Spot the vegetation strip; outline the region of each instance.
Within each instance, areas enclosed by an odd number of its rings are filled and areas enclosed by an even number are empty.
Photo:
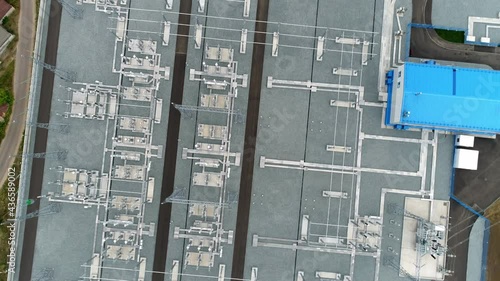
[[[448,30],[442,29],[435,29],[436,33],[443,39],[450,42],[455,43],[464,43],[465,36],[465,32],[463,31]]]
[[[17,202],[17,194],[19,183],[19,178],[18,176],[21,169],[21,158],[17,158],[14,163],[14,164],[10,170],[15,176],[11,177],[9,174],[9,177],[14,179],[9,179],[5,182],[0,190],[0,281],[6,281],[8,272],[9,265],[8,263],[10,258],[11,246],[14,240],[9,238],[11,234],[11,228],[9,222],[15,215],[15,210],[8,204],[13,200]],[[17,154],[22,153],[23,147],[21,144]],[[13,192],[16,196],[11,196]]]

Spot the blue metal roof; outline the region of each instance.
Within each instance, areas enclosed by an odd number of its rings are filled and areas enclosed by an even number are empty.
[[[431,64],[412,63],[408,62],[405,64],[404,83],[404,93],[401,116],[401,123],[408,126],[445,129],[455,131],[463,131],[493,133],[500,133],[500,71],[472,69]]]

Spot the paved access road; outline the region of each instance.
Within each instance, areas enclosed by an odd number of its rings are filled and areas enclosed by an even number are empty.
[[[0,146],[0,174],[1,184],[6,180],[8,168],[12,165],[19,146],[21,142],[25,125],[27,106],[28,108],[28,96],[30,83],[32,62],[30,56],[34,46],[34,37],[36,32],[35,13],[35,1],[31,0],[20,0],[20,11],[17,49],[16,56],[14,78],[14,97],[15,99],[12,112],[11,122],[7,128],[6,135]]]
[[[448,42],[440,38],[433,29],[413,28],[411,35],[411,50],[414,57],[463,62],[484,64],[498,70],[500,69],[500,48],[483,47],[465,44],[460,44]],[[413,0],[413,12],[412,23],[432,24],[432,0]]]

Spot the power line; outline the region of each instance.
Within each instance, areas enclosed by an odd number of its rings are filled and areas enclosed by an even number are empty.
[[[180,273],[178,273],[179,276],[194,277],[206,278],[213,279],[217,279],[220,277],[216,276],[212,276],[196,274]],[[107,269],[124,271],[133,272],[139,272],[140,270],[138,269],[122,268],[106,266],[99,266],[100,269]],[[162,271],[148,270],[143,271],[146,273],[160,274],[167,275],[174,275],[170,272]],[[225,277],[224,280],[231,280],[246,281],[250,281],[250,279],[238,278],[229,277]],[[84,264],[81,266],[87,268],[91,267],[90,265]],[[91,279],[93,278],[87,277],[82,277],[85,279]],[[113,280],[115,279],[111,279],[109,280]]]
[[[49,204],[32,212],[19,216],[13,219],[10,219],[0,224],[0,225],[4,225],[11,222],[16,221],[22,221],[33,218],[48,215],[57,213],[61,212],[62,208],[62,204],[60,203],[51,203]]]
[[[32,280],[35,281],[50,281],[54,280],[54,269],[52,268],[43,268],[36,274]]]
[[[57,76],[63,80],[69,82],[75,82],[76,78],[76,74],[75,72],[63,70],[53,65],[48,64],[41,60],[40,58],[32,56],[33,62],[52,72]]]
[[[447,239],[450,239],[456,236],[457,234],[462,232],[473,226],[475,222],[473,222],[452,235]],[[456,226],[463,222],[468,220],[472,217],[474,217],[478,216],[474,214],[474,215],[469,216],[461,221],[457,223],[457,224],[450,228],[450,230],[452,229]],[[500,210],[497,211],[486,215],[482,215],[486,218],[488,218],[496,214],[500,213]]]
[[[35,126],[33,127],[41,128],[54,131],[61,133],[67,134],[69,131],[69,124],[59,123],[29,123],[30,126]]]
[[[205,25],[203,25],[202,29],[208,30],[208,29],[229,31],[241,32],[241,29],[228,28]],[[279,36],[285,36],[301,38],[317,39],[317,36],[312,36],[292,34],[279,32]],[[148,20],[136,19],[128,19],[129,22],[135,21],[137,22],[154,23],[163,24],[159,21]],[[248,30],[247,33],[261,34],[272,35],[274,32],[261,31],[253,30]],[[196,27],[196,24],[185,24],[172,22],[169,24],[173,25],[189,27]],[[358,32],[366,33],[363,31],[352,31],[354,36]],[[334,39],[329,38],[326,36],[325,40],[330,41],[334,41]],[[377,43],[369,42],[369,45],[380,45]],[[111,19],[119,19],[114,17]]]
[[[73,19],[82,19],[83,17],[83,9],[79,8],[78,8],[67,2],[66,1],[68,0],[57,0],[57,2],[59,2],[63,8],[63,9],[67,11]]]
[[[61,150],[63,151],[46,152],[32,153],[20,154],[15,156],[15,157],[20,158],[34,158],[41,159],[39,158],[50,159],[65,160],[67,155],[67,151],[65,150]]]
[[[352,32],[359,32],[371,34],[379,34],[378,32],[370,31],[366,31],[350,29],[346,29],[330,27],[313,25],[308,25],[291,23],[281,22],[265,21],[255,20],[236,18],[216,16],[200,15],[202,14],[185,13],[169,11],[164,11],[154,10],[135,8],[126,8],[122,7],[121,9],[131,11],[135,11],[152,13],[157,12],[155,13],[169,14],[180,15],[193,16],[196,18],[203,18],[220,19],[225,21],[230,20],[246,22],[262,23],[266,23],[268,26],[274,24],[274,25],[283,26],[301,27],[315,29],[320,29],[341,31]]]
[[[454,246],[449,248],[448,249],[448,250],[452,250],[464,243],[471,239],[470,234],[469,237],[461,241]],[[500,224],[500,219],[499,221],[495,223],[490,225],[489,227],[485,228],[483,232],[484,232],[490,229],[494,226]]]

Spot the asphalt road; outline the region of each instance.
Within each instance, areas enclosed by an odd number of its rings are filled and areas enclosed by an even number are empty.
[[[477,171],[456,170],[454,188],[456,197],[466,204],[479,211],[484,210],[500,196],[500,191],[498,187],[500,182],[499,164],[500,154],[499,137],[495,139],[476,139],[474,149],[481,151]],[[433,29],[413,28],[411,32],[411,53],[413,57],[483,64],[488,65],[494,69],[500,70],[500,48],[482,47],[448,42],[440,38]],[[453,275],[445,278],[446,281],[465,281],[467,269],[468,241],[470,230],[476,218],[472,213],[452,200],[450,211],[450,226],[448,246],[456,257],[448,259],[448,269],[456,271]],[[413,14],[412,23],[432,24],[432,0],[413,0]]]
[[[455,196],[468,205],[473,207],[477,211],[481,212],[493,203],[496,199],[500,197],[500,153],[499,136],[495,139],[480,139],[476,138],[474,149],[479,150],[479,157],[478,170],[474,171],[464,170],[456,170],[455,179]],[[449,240],[448,246],[454,248],[454,252],[457,256],[457,260],[455,266],[455,275],[451,278],[445,280],[448,281],[465,281],[464,273],[466,272],[468,245],[467,241],[471,229],[477,217],[459,205],[454,208],[452,204],[451,213],[452,218],[451,223],[452,230],[449,235],[458,234],[454,238]],[[453,217],[462,217],[460,213],[467,213],[469,217],[465,217],[460,220]],[[498,239],[498,237],[490,236],[490,239]],[[460,221],[460,225],[456,224]],[[489,247],[490,251],[493,248]]]
[[[467,226],[472,226],[477,217],[469,211],[453,200],[450,201],[450,227],[448,235],[448,248],[449,246],[448,254],[454,255],[456,257],[447,257],[447,269],[454,271],[453,275],[445,277],[445,281],[465,281],[466,279],[468,254],[468,241],[470,230]]]
[[[35,1],[31,0],[21,0],[20,5],[20,11],[18,31],[19,36],[17,46],[14,77],[14,95],[15,101],[12,109],[11,122],[7,128],[5,137],[0,146],[0,174],[0,182],[3,183],[7,177],[8,168],[12,166],[19,146],[21,142],[25,126],[26,114],[28,103],[28,98],[31,74],[32,60],[29,58],[34,47],[34,37],[36,32],[35,13]]]
[[[19,280],[31,280],[36,238],[36,233],[38,218],[37,217],[26,220],[23,239],[23,246],[21,256]],[[56,65],[61,15],[61,5],[55,0],[51,0],[51,5],[48,28],[45,62],[52,65]],[[42,123],[48,123],[50,118],[50,113],[54,81],[54,73],[44,69],[42,76],[41,92],[44,93],[44,98],[40,99],[38,116],[37,117],[37,122]],[[33,159],[28,198],[37,198],[41,193],[45,160],[42,157],[37,159]],[[36,130],[34,150],[35,153],[46,151],[48,130],[37,128]],[[35,203],[29,206],[27,212],[32,212],[40,208],[38,199]]]
[[[479,158],[478,171],[461,170],[457,170],[455,178],[455,195],[461,200],[481,212],[493,203],[496,199],[500,197],[500,138],[498,137],[495,139],[480,139],[476,138],[474,149],[479,150]]]

